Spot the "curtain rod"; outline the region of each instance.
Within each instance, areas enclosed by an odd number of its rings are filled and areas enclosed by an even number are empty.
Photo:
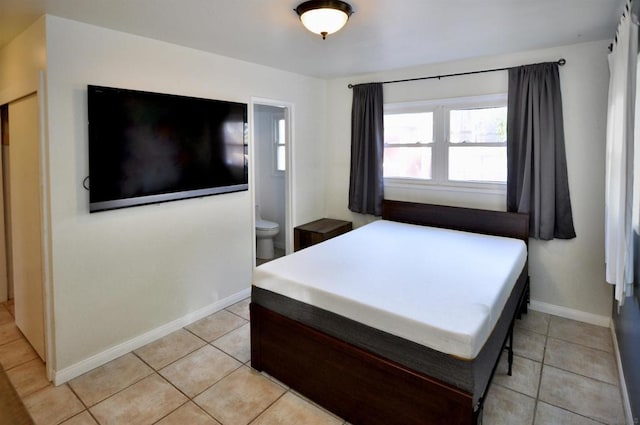
[[[501,71],[508,70],[514,67],[504,67],[502,68],[498,68],[466,72],[449,74],[433,76],[421,77],[406,79],[386,81],[381,82],[381,84],[387,84],[405,82],[415,81],[420,80],[435,79],[439,79],[447,77],[461,76],[466,75],[483,73]],[[562,58],[555,62],[560,66],[566,65],[566,59]],[[348,88],[351,89],[357,84],[348,84]]]
[[[613,47],[617,44],[618,38],[618,33],[621,22],[626,16],[626,14],[630,12],[630,7],[632,0],[627,0],[627,2],[625,6],[621,17],[618,23],[618,27],[617,27],[615,36],[613,42],[609,44],[608,49],[609,52],[613,52]],[[633,14],[632,12],[631,18],[633,19]],[[637,2],[637,4],[640,4],[640,2]]]

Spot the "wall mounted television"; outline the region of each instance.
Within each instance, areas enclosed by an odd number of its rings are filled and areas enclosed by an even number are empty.
[[[88,85],[89,190],[90,212],[94,212],[181,199],[248,190],[247,129],[247,104],[99,86]]]

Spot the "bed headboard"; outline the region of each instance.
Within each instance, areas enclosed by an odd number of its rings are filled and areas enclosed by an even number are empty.
[[[529,230],[529,214],[496,211],[428,204],[389,200],[383,200],[382,219],[415,224],[452,229],[498,236],[502,236],[520,239],[528,244]]]

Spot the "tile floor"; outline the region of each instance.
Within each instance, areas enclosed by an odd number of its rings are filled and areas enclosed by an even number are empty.
[[[287,388],[250,368],[248,300],[244,300],[55,388],[45,380],[43,365],[15,327],[9,306],[0,303],[0,360],[37,425],[129,424],[258,425],[289,424],[345,424],[343,420],[316,406]],[[513,376],[507,376],[504,355],[499,366],[485,404],[484,421],[485,425],[600,424],[624,424],[623,410],[609,329],[531,311],[517,322]]]

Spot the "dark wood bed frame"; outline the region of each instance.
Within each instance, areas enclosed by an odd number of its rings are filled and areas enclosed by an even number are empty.
[[[251,303],[251,365],[254,369],[265,372],[337,415],[353,424],[372,424],[389,425],[414,424],[418,425],[433,424],[471,425],[481,420],[481,406],[473,403],[473,394],[336,338],[256,304]],[[383,219],[516,238],[528,242],[528,215],[512,213],[385,200],[383,206]],[[495,360],[496,366],[500,355]]]

